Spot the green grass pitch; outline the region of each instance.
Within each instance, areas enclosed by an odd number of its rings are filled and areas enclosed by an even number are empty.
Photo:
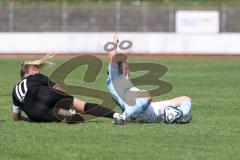
[[[166,125],[162,122],[158,123],[132,123],[121,126],[115,126],[110,119],[100,118],[93,119],[83,124],[70,125],[62,123],[36,123],[20,122],[14,123],[11,118],[11,93],[13,86],[19,79],[19,69],[22,59],[0,59],[0,159],[31,160],[47,160],[72,159],[83,160],[87,159],[91,160],[112,159],[126,159],[150,160],[154,159],[175,160],[224,160],[228,159],[235,160],[239,159],[240,155],[239,149],[240,143],[240,58],[204,58],[184,59],[178,58],[172,59],[130,59],[130,62],[150,62],[163,64],[168,68],[168,72],[160,78],[169,82],[174,86],[172,91],[167,94],[158,97],[154,97],[154,100],[161,100],[183,95],[187,95],[192,98],[193,108],[193,118],[190,124],[186,125]],[[85,84],[91,87],[107,91],[105,83],[106,73],[106,60],[104,60],[105,65],[95,83],[89,84]],[[65,82],[75,84],[83,84],[82,79],[85,67],[80,67],[69,76]],[[57,65],[43,70],[43,73],[48,75],[65,60],[54,59]],[[87,97],[79,97],[85,100],[99,103],[102,101]]]

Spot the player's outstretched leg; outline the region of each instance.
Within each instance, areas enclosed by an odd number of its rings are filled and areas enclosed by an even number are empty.
[[[78,112],[80,112],[84,114],[92,115],[98,117],[102,117],[114,119],[115,124],[123,124],[123,119],[120,115],[120,114],[115,112],[115,111],[109,109],[97,104],[93,103],[87,103],[83,101],[78,100],[77,98],[74,98],[73,105],[73,109],[74,109]]]

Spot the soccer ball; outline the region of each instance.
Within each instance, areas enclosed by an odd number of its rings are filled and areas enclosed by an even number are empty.
[[[180,121],[183,116],[183,114],[181,110],[180,111],[177,107],[171,106],[169,106],[165,108],[164,111],[163,118],[166,124],[171,124],[175,122],[178,122],[176,123],[180,122]]]

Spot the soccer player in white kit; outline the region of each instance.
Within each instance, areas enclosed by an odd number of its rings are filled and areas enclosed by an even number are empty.
[[[107,86],[113,99],[117,102],[123,114],[121,115],[123,119],[123,123],[128,121],[147,122],[158,122],[162,120],[167,124],[178,123],[189,123],[191,119],[191,98],[184,96],[179,97],[168,100],[156,102],[152,102],[152,99],[150,95],[147,91],[136,88],[129,79],[130,71],[127,64],[126,59],[123,58],[122,54],[118,54],[116,49],[115,49],[109,53],[109,60],[108,71]],[[115,35],[114,40],[116,47],[118,43],[118,39]],[[115,124],[122,124],[117,122],[114,121]]]

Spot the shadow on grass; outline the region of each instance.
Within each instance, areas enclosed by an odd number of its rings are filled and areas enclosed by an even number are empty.
[[[0,119],[0,123],[6,122],[6,120],[2,119]]]

